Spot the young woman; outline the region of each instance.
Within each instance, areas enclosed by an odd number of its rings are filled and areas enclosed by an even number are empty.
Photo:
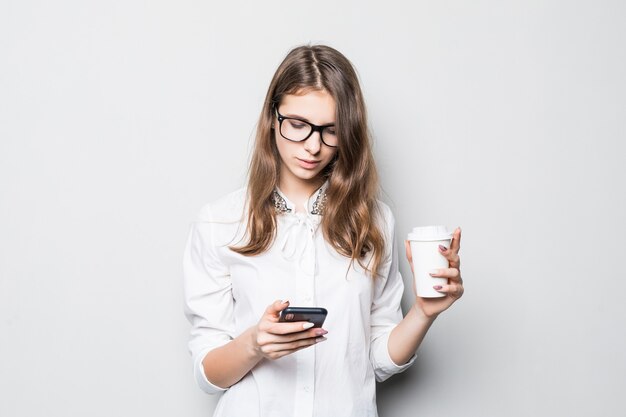
[[[370,146],[365,107],[357,76],[350,62],[342,54],[328,46],[302,46],[292,50],[278,68],[271,83],[260,116],[247,187],[204,207],[192,227],[184,258],[185,310],[192,327],[189,347],[193,358],[195,376],[201,388],[208,393],[224,392],[216,409],[215,416],[360,416],[377,416],[374,384],[408,368],[414,361],[416,351],[434,319],[464,293],[459,270],[460,229],[455,230],[451,249],[439,248],[451,266],[432,275],[449,278],[449,285],[434,288],[446,295],[442,298],[424,299],[415,296],[415,303],[403,319],[400,305],[403,289],[394,242],[394,220],[389,208],[377,199],[378,181]],[[328,315],[323,328],[312,328],[309,322],[278,322],[280,312],[288,306],[327,308]]]

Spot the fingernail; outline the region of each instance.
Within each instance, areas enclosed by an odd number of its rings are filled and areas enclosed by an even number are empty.
[[[447,248],[445,246],[441,245],[439,245],[439,249],[443,252],[447,251]]]
[[[290,301],[286,300],[282,300],[281,303],[282,304],[288,303]]]
[[[317,336],[322,336],[328,333],[329,332],[323,329],[320,329],[315,332]]]
[[[303,329],[308,329],[313,327],[314,325],[314,323],[307,322],[309,323],[304,323],[303,325]]]
[[[440,274],[440,270],[439,269],[436,269],[432,270],[428,273],[432,276],[438,275]]]
[[[325,337],[319,337],[315,339],[315,343],[323,342],[324,341],[328,339]]]
[[[437,285],[432,287],[436,290],[441,290],[442,288],[442,286],[441,285]]]

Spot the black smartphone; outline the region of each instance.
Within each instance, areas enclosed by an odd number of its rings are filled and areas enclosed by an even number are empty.
[[[304,321],[314,323],[314,328],[321,328],[327,315],[327,311],[325,308],[315,307],[288,307],[281,311],[279,318],[279,322],[293,322]]]

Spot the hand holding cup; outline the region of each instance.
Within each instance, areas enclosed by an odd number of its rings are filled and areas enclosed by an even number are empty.
[[[457,228],[451,236],[446,237],[445,233],[430,233],[432,240],[412,240],[412,238],[421,238],[428,234],[409,235],[409,240],[405,241],[406,255],[414,275],[414,290],[416,297],[416,304],[427,317],[435,317],[448,308],[463,295],[464,290],[463,283],[460,273],[460,260],[459,255],[461,236],[461,229]],[[425,232],[442,232],[442,229],[430,229]],[[417,258],[424,253],[429,253],[424,257]],[[429,281],[435,278],[439,281]]]

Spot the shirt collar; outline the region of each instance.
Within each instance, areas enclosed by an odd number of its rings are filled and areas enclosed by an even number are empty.
[[[315,215],[322,215],[323,213],[326,201],[326,192],[329,182],[327,179],[308,199],[306,205],[308,214]],[[271,198],[276,211],[276,213],[282,214],[287,213],[295,213],[295,206],[282,192],[278,187],[276,187]]]

